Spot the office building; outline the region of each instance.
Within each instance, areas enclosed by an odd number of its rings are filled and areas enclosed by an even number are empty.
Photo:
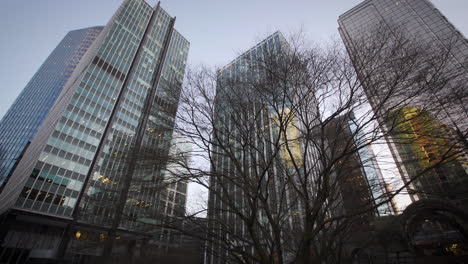
[[[84,55],[15,170],[0,196],[0,212],[9,214],[10,220],[3,241],[3,246],[9,249],[9,253],[17,252],[17,245],[10,241],[30,241],[35,245],[19,252],[23,255],[49,257],[60,255],[61,248],[66,245],[68,255],[111,255],[127,254],[143,241],[157,242],[152,235],[159,232],[155,225],[160,217],[158,195],[171,140],[176,110],[188,53],[189,43],[174,27],[175,19],[158,5],[154,8],[143,0],[125,0]],[[27,224],[32,222],[42,226],[38,228]],[[45,217],[48,221],[38,221]]]
[[[164,171],[165,190],[161,193],[160,208],[165,208],[162,210],[164,215],[175,217],[183,217],[185,214],[185,210],[187,190],[187,182],[179,177],[188,174],[187,168],[189,168],[191,161],[191,155],[192,148],[187,139],[179,135],[175,134],[173,136],[169,152],[172,160],[168,162]]]
[[[342,188],[341,192],[341,199],[337,202],[342,203],[342,213],[347,214],[353,214],[368,208],[368,211],[358,217],[364,218],[360,223],[369,221],[374,217],[394,214],[394,210],[390,202],[389,197],[385,188],[385,182],[371,144],[367,142],[363,134],[362,130],[357,130],[358,125],[353,113],[334,118],[326,125],[324,135],[327,141],[328,149],[332,158],[336,157],[341,159],[335,164],[335,175],[341,183],[338,188]]]
[[[0,184],[2,186],[16,165],[29,142],[33,139],[39,128],[82,57],[99,34],[103,27],[92,27],[72,31],[67,34],[44,62],[28,83],[4,116],[0,122]]]
[[[392,116],[391,120],[397,120],[397,125],[395,133],[391,133],[397,135],[399,139],[393,145],[399,156],[404,161],[402,165],[410,176],[417,175],[423,171],[427,170],[424,176],[415,181],[410,192],[415,193],[421,198],[439,198],[456,201],[456,205],[466,208],[464,203],[468,197],[468,176],[465,166],[467,160],[463,153],[458,151],[450,141],[453,130],[448,126],[435,118],[426,110],[416,107],[402,107],[391,112]],[[427,169],[435,166],[435,169]],[[405,132],[400,133],[400,130]]]
[[[366,0],[340,16],[338,20],[340,34],[362,77],[371,69],[359,66],[359,56],[356,51],[362,40],[367,37],[372,37],[372,31],[386,29],[393,32],[398,30],[397,34],[386,34],[389,38],[402,35],[417,45],[428,47],[432,50],[445,52],[449,55],[444,67],[438,72],[452,80],[446,83],[440,82],[440,86],[420,96],[416,96],[406,101],[396,95],[387,99],[383,95],[388,87],[381,87],[367,84],[367,80],[360,78],[370,103],[376,113],[382,111],[393,111],[393,116],[403,122],[401,128],[413,122],[417,123],[424,119],[434,128],[434,135],[440,134],[434,126],[444,126],[444,135],[454,139],[445,142],[450,145],[454,145],[456,149],[467,149],[466,132],[468,128],[468,118],[466,104],[466,83],[468,72],[466,65],[468,58],[468,41],[429,0]],[[427,159],[422,156],[429,155],[430,149],[435,153],[437,148],[441,149],[438,140],[420,140],[405,149],[405,142],[399,140],[397,135],[388,135],[387,142],[404,182],[409,184],[409,191],[413,201],[426,197],[449,199],[460,205],[466,204],[467,196],[459,192],[462,185],[468,187],[468,170],[466,153],[456,156],[457,161],[451,160],[441,167],[432,170],[420,177],[421,173],[438,159],[433,157],[427,158],[433,160],[426,165],[420,166]],[[388,131],[392,124],[382,118],[379,122],[382,131]],[[404,116],[414,118],[416,113],[421,114],[420,119],[405,123]],[[455,175],[453,170],[445,170],[441,168],[447,165],[454,165],[457,169]],[[399,87],[407,89],[408,94],[418,89],[416,85],[412,87]],[[419,65],[423,67],[429,65],[421,59]],[[415,139],[423,135],[419,132],[414,131]],[[396,43],[389,39],[385,42],[391,44]],[[368,39],[368,43],[379,40]],[[402,102],[407,102],[406,105],[398,105]],[[416,176],[421,179],[412,181]],[[382,99],[386,100],[384,104],[380,103]],[[458,77],[448,77],[456,74]],[[385,47],[380,50],[385,52]],[[373,74],[378,77],[378,72]],[[427,129],[422,130],[429,133]]]
[[[289,44],[280,32],[276,32],[242,54],[233,61],[218,70],[217,75],[216,97],[214,102],[215,114],[214,118],[213,141],[211,152],[213,163],[210,174],[210,189],[208,205],[208,220],[209,226],[208,235],[211,239],[208,249],[207,262],[212,263],[228,263],[235,262],[236,257],[255,253],[254,244],[257,239],[266,245],[270,240],[268,229],[269,221],[276,221],[268,218],[267,213],[277,214],[272,218],[282,219],[281,228],[284,232],[280,241],[295,242],[288,236],[293,236],[295,229],[300,229],[301,211],[300,204],[287,182],[292,181],[295,176],[293,161],[300,163],[302,160],[300,143],[297,139],[299,133],[294,120],[285,120],[287,116],[292,117],[290,101],[294,96],[288,95],[293,87],[276,86],[269,77],[268,67],[287,60],[284,56],[289,49]],[[251,206],[255,196],[261,201],[256,210]],[[255,214],[257,219],[250,227],[246,219]],[[286,259],[292,257],[290,249],[284,246]],[[287,123],[286,128],[280,129],[280,123]],[[235,255],[233,248],[239,249],[239,254]]]

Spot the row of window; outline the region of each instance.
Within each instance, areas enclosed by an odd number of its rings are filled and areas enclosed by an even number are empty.
[[[94,194],[89,194],[85,197],[86,201],[92,204],[87,211],[93,208],[98,209],[94,212],[102,217],[110,217],[110,215],[103,210],[99,210],[101,204],[107,204],[114,199],[119,200],[118,195],[109,197],[97,195],[101,192],[106,193],[118,193],[120,178],[121,174],[125,171],[126,160],[121,156],[129,147],[133,145],[132,141],[139,118],[139,113],[143,104],[139,102],[135,103],[125,97],[129,96],[134,98],[136,97],[145,98],[144,93],[142,89],[148,90],[149,87],[144,87],[140,85],[132,85],[134,91],[131,91],[129,84],[135,83],[134,72],[131,76],[127,76],[130,80],[125,88],[124,97],[120,104],[115,120],[113,120],[111,135],[115,135],[119,134],[119,137],[107,137],[110,141],[104,146],[103,151],[99,155],[99,166],[95,169],[95,173],[99,170],[101,175],[109,181],[99,181],[99,177],[90,183],[91,187],[101,191]],[[135,24],[136,20],[132,19],[133,26],[120,22],[119,24],[120,28],[115,28],[126,34],[130,34],[134,37],[115,38],[110,45],[118,43],[121,46],[129,47],[129,51],[134,52],[131,47],[136,47],[142,28],[138,29]],[[116,49],[114,50],[109,50],[109,55],[113,52],[121,52]],[[145,19],[141,19],[139,22],[145,24]],[[114,170],[122,167],[124,170]],[[110,206],[116,206],[114,201]],[[106,211],[113,208],[107,207]],[[139,70],[137,66],[136,73]],[[111,175],[111,178],[105,175]],[[128,57],[128,54],[123,55]]]
[[[60,206],[63,206],[66,199],[66,198],[59,195],[56,195],[53,193],[42,192],[36,189],[32,189],[27,187],[24,187],[20,195],[20,197],[25,198],[32,200],[36,200],[38,202],[43,202]]]
[[[61,46],[71,46],[80,48],[83,53],[86,51],[86,47],[80,47],[82,39],[83,31],[76,33],[69,33],[44,63],[25,88],[12,107],[10,113],[11,117],[10,119],[8,113],[3,120],[1,127],[3,127],[1,134],[2,141],[8,141],[17,146],[4,151],[10,152],[12,157],[20,154],[27,142],[31,140],[42,122],[53,103],[68,79],[70,72],[74,70],[76,64],[67,65],[65,68],[61,62],[55,66],[51,64],[56,61],[63,62],[68,61],[68,57],[77,55],[71,50],[64,50]],[[95,40],[92,37],[88,37],[89,41]],[[71,37],[77,35],[76,39]],[[81,58],[80,55],[77,59]]]

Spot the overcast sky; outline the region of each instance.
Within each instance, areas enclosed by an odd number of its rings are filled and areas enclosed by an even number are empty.
[[[290,32],[304,31],[310,39],[317,41],[326,41],[337,36],[337,19],[339,15],[361,2],[361,0],[235,0],[170,0],[161,2],[161,6],[173,16],[177,17],[175,28],[191,42],[188,65],[195,66],[202,64],[209,66],[221,66],[231,61],[242,51],[248,49],[268,34],[278,30],[286,34]],[[0,92],[0,117],[2,117],[34,73],[68,31],[81,28],[106,24],[123,0],[1,0],[0,17]],[[468,35],[468,0],[434,0],[432,1],[457,28],[466,36]],[[156,5],[156,0],[147,0],[152,5]]]
[[[172,16],[177,16],[176,27],[191,43],[189,58],[189,65],[205,64],[222,66],[236,57],[240,51],[248,49],[267,34],[279,30],[286,34],[301,29],[307,33],[312,40],[323,41],[337,35],[337,17],[360,2],[362,0],[235,0],[171,0],[160,3]],[[0,17],[0,91],[0,117],[2,117],[19,93],[42,63],[68,31],[91,26],[104,25],[110,18],[122,1],[115,0],[1,0]],[[468,36],[468,0],[434,0],[433,2],[464,35]],[[155,5],[157,0],[149,0],[150,5]]]

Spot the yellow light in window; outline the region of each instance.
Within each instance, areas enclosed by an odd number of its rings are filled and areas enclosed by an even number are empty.
[[[77,239],[81,239],[80,238],[82,235],[83,234],[79,231],[78,230],[75,234],[75,236]]]

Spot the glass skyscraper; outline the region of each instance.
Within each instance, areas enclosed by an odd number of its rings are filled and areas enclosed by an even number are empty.
[[[82,57],[101,31],[103,27],[91,27],[72,31],[67,34],[45,61],[28,83],[15,101],[0,122],[0,185],[3,185],[5,181],[19,159],[21,154],[29,143],[34,137],[43,121],[76,67]]]
[[[228,64],[218,70],[217,77],[216,97],[214,103],[215,111],[212,147],[213,164],[211,170],[208,206],[208,221],[214,237],[209,246],[210,251],[208,263],[231,263],[234,258],[231,251],[226,250],[227,244],[224,239],[228,237],[236,245],[246,251],[254,251],[251,241],[262,238],[263,225],[268,225],[267,213],[259,205],[258,212],[252,212],[249,197],[253,196],[251,187],[256,184],[274,210],[286,210],[280,214],[287,215],[284,225],[288,231],[300,227],[300,203],[294,198],[294,193],[289,189],[285,174],[295,174],[292,161],[302,162],[301,143],[297,140],[299,131],[294,121],[290,121],[286,131],[280,131],[279,119],[285,116],[292,116],[289,99],[293,96],[285,95],[287,101],[280,104],[279,95],[266,92],[276,89],[275,85],[269,83],[267,65],[270,62],[283,59],[289,48],[289,44],[280,32],[275,32]],[[258,214],[258,222],[248,227],[244,215]],[[251,238],[251,230],[257,230],[260,238]],[[282,87],[281,93],[286,93],[294,87]],[[266,83],[271,86],[263,90],[257,88]],[[261,173],[265,173],[265,181],[258,180]],[[275,146],[277,137],[284,143]],[[285,232],[283,239],[287,241],[289,233]],[[286,136],[289,146],[285,147]],[[275,109],[274,105],[282,110]],[[250,86],[251,83],[259,84]],[[243,123],[247,128],[243,129]]]
[[[389,196],[385,188],[385,182],[371,145],[367,140],[366,136],[359,126],[353,112],[333,118],[330,122],[325,125],[323,135],[326,145],[326,149],[330,156],[339,160],[333,166],[333,175],[339,183],[336,187],[340,197],[334,201],[337,205],[335,209],[330,211],[331,215],[352,215],[357,214],[359,221],[354,227],[355,230],[365,227],[376,217],[394,214],[391,202],[387,200]]]
[[[379,205],[376,212],[380,216],[396,214],[396,208],[393,207],[392,200],[386,201],[389,195],[386,188],[387,184],[386,184],[380,168],[377,162],[377,158],[372,148],[372,145],[367,142],[362,142],[365,138],[362,132],[357,132],[357,126],[354,120],[354,117],[348,119],[347,123],[348,127],[344,129],[344,133],[353,138],[357,146],[363,146],[354,155],[355,160],[358,164],[359,170],[357,178],[361,177],[365,179],[366,183],[363,186],[369,186],[369,190],[370,196],[374,203]],[[365,195],[365,192],[361,193]]]
[[[156,228],[143,223],[156,223],[160,217],[158,195],[171,140],[176,111],[190,43],[174,28],[175,19],[158,5],[153,7],[143,0],[125,0],[80,61],[37,134],[25,153],[0,196],[1,211],[28,212],[74,222],[78,228],[83,224],[100,228],[101,235],[96,230],[97,241],[109,236],[117,237],[116,230],[124,230],[145,233]],[[71,246],[78,253],[87,254],[81,246],[82,239],[92,240],[90,236],[85,236],[83,230]],[[43,247],[58,248],[59,238]],[[99,254],[100,247],[96,246],[92,254]]]
[[[327,145],[327,149],[331,157],[339,157],[339,161],[334,164],[334,175],[340,183],[337,187],[341,197],[337,201],[338,207],[330,213],[333,214],[346,214],[351,215],[366,209],[366,213],[357,213],[363,223],[368,223],[373,217],[393,214],[394,212],[390,202],[386,201],[387,197],[383,176],[377,163],[376,158],[371,146],[370,142],[366,142],[366,137],[362,131],[358,126],[354,113],[351,113],[336,117],[326,124],[323,135]]]
[[[416,98],[408,105],[400,106],[400,115],[415,116],[404,112],[409,109],[419,109],[420,113],[426,113],[422,118],[429,116],[438,120],[433,120],[429,123],[446,126],[444,135],[453,135],[466,147],[466,132],[468,128],[468,110],[466,106],[466,81],[468,77],[466,66],[468,59],[468,41],[429,0],[366,0],[340,16],[338,20],[340,34],[352,58],[358,54],[353,54],[354,48],[359,45],[357,41],[380,25],[388,26],[389,30],[395,28],[402,31],[405,35],[416,39],[418,44],[425,45],[429,43],[434,47],[441,50],[449,51],[447,71],[451,73],[451,69],[460,71],[460,76],[449,83],[443,88],[433,92],[429,97],[434,98],[431,105],[435,110],[425,109],[429,105],[420,97]],[[423,197],[442,197],[457,201],[459,205],[466,204],[466,191],[459,193],[459,189],[467,188],[468,180],[467,175],[468,167],[465,154],[458,157],[457,173],[453,174],[451,170],[432,171],[410,186],[416,192],[411,192],[413,200]],[[395,139],[389,141],[389,146],[404,181],[406,182],[414,178],[421,171],[413,168],[427,168],[427,166],[419,166],[427,160],[435,161],[433,153],[437,152],[438,144],[435,137],[418,146],[419,142],[406,147],[402,144],[395,143]],[[368,99],[374,109],[379,109],[379,96],[374,95],[376,88],[364,85]],[[438,96],[449,98],[449,103],[440,103],[445,100],[439,100]],[[381,128],[385,131],[386,121],[381,120]],[[399,98],[391,98],[387,102],[398,102]],[[439,175],[437,178],[429,175]],[[387,109],[387,104],[382,106]],[[365,71],[366,67],[360,69]]]
[[[183,167],[190,164],[190,153],[192,150],[192,146],[189,141],[185,138],[176,134],[173,136],[170,151],[170,157],[178,162],[173,161],[166,164],[166,168],[164,171],[164,178],[167,188],[161,193],[160,200],[160,208],[163,214],[167,216],[182,217],[185,215],[185,209],[187,190],[187,182],[178,179],[178,175],[183,175],[188,173],[186,168]],[[180,165],[184,163],[184,166]]]
[[[414,189],[420,198],[441,198],[455,200],[461,200],[468,199],[468,175],[466,170],[463,166],[463,160],[468,161],[463,156],[463,152],[456,153],[457,149],[449,147],[452,145],[446,135],[454,133],[447,125],[434,118],[429,112],[423,109],[415,107],[404,107],[392,111],[392,119],[398,120],[396,130],[399,138],[394,146],[399,156],[404,161],[403,166],[410,177],[417,175],[423,171],[428,170],[425,174],[414,182]],[[433,169],[427,170],[441,161],[445,161]],[[404,133],[398,133],[398,129],[404,131]],[[465,206],[463,202],[460,206]],[[451,158],[444,158],[446,156]]]

